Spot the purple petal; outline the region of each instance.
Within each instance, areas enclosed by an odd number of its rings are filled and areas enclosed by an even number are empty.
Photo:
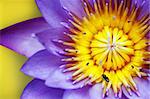
[[[147,11],[149,10],[146,8],[150,7],[148,6],[149,2],[149,0],[132,0],[132,4],[136,4],[139,8],[139,6],[143,6],[143,8]],[[143,13],[143,12],[142,11],[142,13]]]
[[[73,81],[70,80],[71,76],[72,76],[70,72],[68,73],[63,73],[61,69],[59,68],[51,75],[49,75],[48,79],[46,81],[46,85],[50,87],[58,88],[67,89],[77,89],[82,87],[84,83],[84,81],[82,81],[76,84],[73,84]]]
[[[67,90],[64,92],[63,99],[96,99],[94,98],[90,98],[89,93],[89,87],[84,87],[84,88],[73,90]],[[100,99],[101,99],[101,97],[97,98]]]
[[[59,39],[63,40],[65,38],[63,34],[63,32],[66,30],[63,28],[52,28],[47,30],[40,32],[42,33],[39,33],[36,35],[38,39],[47,49],[53,53],[53,54],[58,55],[58,52],[63,52],[63,49],[60,47],[56,46],[56,42],[53,42],[53,40],[61,40]]]
[[[7,28],[1,30],[0,35],[1,35],[0,44],[9,48],[19,53],[28,57],[29,57],[38,51],[44,49],[44,48],[38,41],[38,40],[33,36],[37,33],[44,30],[49,28],[49,26],[46,21],[42,18],[37,18],[33,19],[23,22],[16,24]]]
[[[40,10],[44,17],[52,27],[62,27],[62,24],[61,26],[60,22],[64,22],[68,16],[67,15],[64,9],[62,8],[59,0],[36,0],[36,2]]]
[[[60,59],[57,55],[56,57],[55,55],[50,53],[46,50],[41,50],[43,51],[40,51],[35,54],[28,59],[28,60],[23,66],[21,70],[23,72],[28,75],[32,76],[36,78],[42,79],[46,79],[50,73],[52,73],[57,67],[58,69],[58,67],[61,63]]]
[[[142,12],[146,13],[150,13],[150,9],[149,11],[150,7],[150,5],[149,7],[150,3],[149,0],[141,0],[140,4],[143,4],[143,7]]]
[[[128,97],[130,99],[147,99],[150,95],[150,90],[149,92],[150,87],[150,83],[149,80],[145,80],[141,78],[134,78],[134,80],[137,86],[139,93],[140,96],[138,96],[138,94],[133,92],[131,97],[130,95],[129,95],[125,89],[123,91],[126,97]]]
[[[24,90],[22,94],[21,99],[62,99],[63,93],[64,91],[61,89],[56,89],[45,86],[44,81],[36,79],[35,79],[29,83]]]
[[[93,85],[89,90],[90,99],[101,99],[105,96],[103,96],[103,91],[102,84],[95,84],[97,85]],[[119,99],[119,97],[115,97],[114,93],[111,88],[110,90],[109,88],[108,92],[108,96],[107,94],[104,99]],[[122,95],[121,99],[125,99]]]
[[[149,13],[149,8],[150,10],[149,4],[150,4],[149,0],[132,0],[132,6],[134,3],[137,7],[141,7],[142,9],[141,10],[141,14],[140,12],[139,18],[140,18],[144,15]]]
[[[114,92],[111,88],[108,92],[108,96],[107,94],[104,99],[129,99],[125,96],[124,95],[122,92],[121,90],[121,95],[120,93],[116,95],[118,96],[115,96]]]
[[[78,16],[78,17],[82,18],[85,14],[83,9],[81,0],[60,0],[61,3],[65,10],[66,9],[68,11],[72,12]]]
[[[102,98],[102,92],[103,94],[102,90],[103,92],[102,85],[101,84],[97,84],[93,86],[92,87],[89,91],[90,99],[98,99]]]

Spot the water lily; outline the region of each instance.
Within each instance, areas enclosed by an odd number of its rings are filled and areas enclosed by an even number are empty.
[[[20,70],[27,75],[31,76],[35,79],[29,83],[23,92],[21,99],[104,99],[146,99],[150,96],[149,87],[150,89],[149,78],[149,62],[150,64],[149,56],[150,52],[149,43],[149,14],[148,10],[149,2],[148,0],[35,0],[44,18],[38,18],[25,21],[1,30],[1,44],[29,58]]]

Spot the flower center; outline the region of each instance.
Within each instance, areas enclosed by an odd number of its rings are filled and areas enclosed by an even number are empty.
[[[65,56],[69,57],[61,60],[66,62],[64,72],[73,72],[72,76],[73,84],[78,83],[81,81],[84,81],[84,85],[99,83],[102,83],[103,87],[103,96],[111,87],[114,91],[115,95],[121,93],[121,86],[125,86],[126,90],[131,94],[131,90],[138,93],[136,85],[132,77],[138,76],[139,77],[148,75],[140,70],[146,67],[142,66],[148,63],[148,62],[144,60],[147,56],[148,50],[147,52],[148,41],[146,37],[148,30],[149,32],[148,23],[148,15],[145,15],[139,19],[138,18],[139,13],[141,8],[137,7],[136,4],[131,5],[132,0],[126,0],[119,2],[116,0],[112,0],[108,3],[104,0],[97,0],[91,5],[87,0],[83,0],[83,7],[85,11],[86,15],[82,18],[80,18],[76,15],[70,11],[69,13],[73,19],[69,19],[69,22],[73,25],[67,29],[72,33],[64,33],[71,38],[71,41],[58,41],[69,47],[68,49],[65,49]]]
[[[131,55],[135,54],[134,53],[133,45],[134,43],[129,39],[127,35],[123,33],[123,30],[119,30],[118,28],[114,28],[114,29],[107,27],[109,26],[104,26],[104,29],[102,31],[98,31],[98,33],[94,35],[94,37],[91,41],[90,47],[92,59],[95,61],[96,65],[101,66],[106,70],[115,70],[123,68],[123,66],[129,62],[130,62]]]

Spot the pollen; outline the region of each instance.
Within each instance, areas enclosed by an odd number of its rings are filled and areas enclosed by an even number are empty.
[[[110,88],[112,88],[116,97],[122,90],[122,86],[124,86],[130,95],[131,91],[138,93],[138,90],[135,82],[133,78],[136,77],[144,77],[148,75],[141,69],[147,68],[148,70],[150,61],[148,61],[149,55],[148,46],[149,48],[149,41],[147,37],[149,29],[150,29],[148,23],[150,15],[146,14],[141,17],[139,17],[142,6],[137,6],[135,2],[135,4],[131,4],[132,0],[109,0],[109,2],[102,0],[94,0],[92,5],[88,0],[82,0],[83,8],[85,12],[85,16],[80,18],[72,12],[68,12],[72,18],[68,20],[73,26],[68,27],[69,33],[65,33],[66,36],[70,37],[71,41],[57,41],[65,46],[69,47],[64,50],[66,58],[61,60],[65,62],[63,73],[64,72],[72,72],[72,78],[73,84],[80,83],[78,82],[84,81],[84,86],[89,85],[87,84],[93,85],[100,82],[103,86],[103,97],[107,93]]]

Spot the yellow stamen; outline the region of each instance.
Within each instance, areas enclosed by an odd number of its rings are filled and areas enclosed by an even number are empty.
[[[75,84],[81,81],[85,81],[84,86],[88,84],[102,83],[103,87],[103,97],[107,93],[110,88],[112,88],[116,96],[118,94],[122,91],[122,86],[124,86],[130,95],[132,90],[137,92],[137,88],[135,83],[133,79],[135,76],[140,77],[148,75],[140,70],[147,64],[150,64],[150,61],[146,61],[147,57],[148,59],[149,52],[146,48],[149,46],[149,42],[146,36],[150,29],[148,23],[149,19],[149,15],[145,15],[139,19],[137,18],[140,13],[141,8],[138,8],[135,4],[131,5],[132,0],[122,0],[119,4],[118,0],[112,0],[108,3],[104,0],[95,0],[93,7],[88,0],[82,0],[83,8],[86,14],[83,18],[80,18],[70,11],[70,14],[73,19],[68,21],[75,27],[69,27],[70,34],[64,33],[68,36],[73,40],[70,42],[58,40],[57,42],[61,43],[70,47],[64,50],[66,53],[65,55],[70,57],[61,60],[67,62],[65,66],[64,72],[73,72],[72,76],[73,84]],[[114,6],[114,8],[111,7]]]

